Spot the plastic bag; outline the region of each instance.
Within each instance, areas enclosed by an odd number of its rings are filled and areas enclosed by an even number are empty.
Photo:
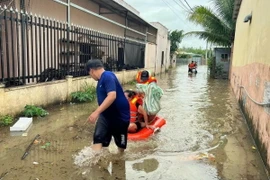
[[[153,82],[154,83],[146,84],[136,84],[137,91],[140,93],[144,93],[145,95],[143,103],[143,107],[146,111],[148,115],[156,115],[161,109],[160,100],[163,94],[164,94],[162,89],[155,83]]]

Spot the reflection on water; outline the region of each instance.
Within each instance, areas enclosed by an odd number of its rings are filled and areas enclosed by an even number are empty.
[[[71,180],[76,179],[95,180],[106,179],[113,180],[117,179],[121,180],[125,180],[126,178],[126,163],[125,159],[121,158],[118,158],[118,159],[107,156],[106,158],[102,158],[94,164],[88,167],[85,167],[77,169],[77,171],[73,172],[69,179]]]
[[[110,147],[99,154],[94,154],[90,147],[92,140],[94,125],[85,123],[86,118],[96,106],[96,103],[86,104],[72,104],[56,106],[49,110],[51,114],[44,118],[35,119],[33,126],[26,137],[16,137],[10,136],[7,130],[0,132],[0,160],[1,164],[0,173],[0,179],[55,179],[60,180],[68,179],[72,180],[121,179],[133,179],[198,180],[207,180],[230,179],[267,179],[262,164],[256,151],[251,151],[252,144],[245,124],[228,82],[224,80],[209,80],[206,67],[199,66],[197,75],[188,75],[186,66],[180,66],[166,74],[162,74],[157,77],[159,86],[165,91],[161,101],[162,109],[159,114],[167,120],[167,124],[151,138],[146,141],[128,142],[128,147],[124,155],[117,154],[117,148],[112,140]],[[41,135],[38,143],[34,144],[25,160],[20,160],[26,148],[37,133]],[[124,89],[135,88],[130,85]],[[44,144],[49,144],[49,146],[44,148]]]
[[[141,162],[135,163],[132,165],[132,168],[137,171],[143,171],[147,173],[155,171],[158,167],[159,165],[159,163],[156,159],[152,158],[150,159],[145,159]]]

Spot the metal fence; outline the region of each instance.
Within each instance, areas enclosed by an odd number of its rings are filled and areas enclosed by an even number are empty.
[[[135,41],[112,35],[106,34],[83,27],[74,25],[68,26],[67,23],[54,20],[10,9],[0,7],[0,83],[4,83],[6,87],[22,85],[32,83],[36,83],[62,79],[67,75],[71,75],[75,77],[88,75],[84,68],[86,63],[90,59],[100,58],[103,62],[106,70],[117,71],[124,69],[132,69],[144,67],[144,58],[145,44],[141,42]]]

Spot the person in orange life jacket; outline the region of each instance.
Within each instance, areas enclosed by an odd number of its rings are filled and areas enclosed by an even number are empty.
[[[144,84],[157,83],[157,79],[155,77],[151,76],[151,73],[149,71],[145,70],[141,71],[140,70],[137,74],[136,79],[137,83],[142,84]],[[153,121],[156,116],[157,115],[148,115],[148,118],[149,122]],[[138,93],[139,97],[143,98],[142,99],[144,98],[144,94],[140,93]]]
[[[188,64],[188,72],[193,72],[191,71],[195,68],[195,64],[193,60],[192,62]]]
[[[149,84],[153,82],[157,83],[157,81],[155,77],[151,76],[149,71],[145,70],[138,72],[136,78],[137,83],[142,84]]]
[[[153,127],[149,125],[148,116],[146,112],[143,108],[142,105],[142,101],[135,91],[130,90],[126,90],[124,93],[130,104],[130,124],[128,128],[128,132],[130,133],[134,133],[139,131],[139,130],[144,127],[151,128]]]

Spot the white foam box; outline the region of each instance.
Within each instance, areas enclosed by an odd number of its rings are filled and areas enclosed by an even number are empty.
[[[24,117],[20,117],[18,121],[11,127],[10,126],[10,131],[26,131],[28,128],[32,123],[33,119],[32,117],[30,118]]]

